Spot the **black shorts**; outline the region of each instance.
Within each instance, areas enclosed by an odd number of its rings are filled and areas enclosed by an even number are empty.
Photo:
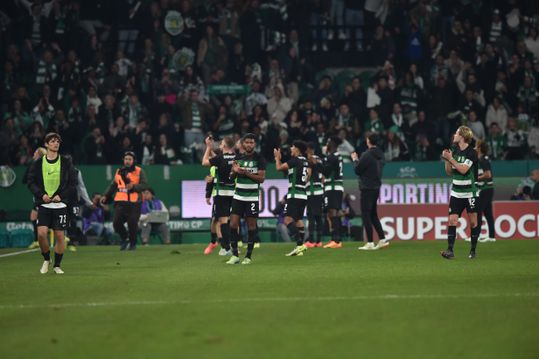
[[[343,192],[341,191],[330,190],[325,192],[325,204],[327,208],[327,209],[331,209],[340,210],[342,206]]]
[[[51,229],[56,230],[63,230],[67,228],[69,218],[68,211],[67,207],[54,209],[41,206],[38,209],[37,226],[45,226]]]
[[[285,216],[287,216],[291,217],[295,220],[301,220],[303,217],[307,203],[307,200],[295,198],[290,198],[288,199],[287,199],[285,204],[284,211]]]
[[[236,199],[232,199],[231,210],[231,214],[239,215],[241,217],[253,217],[258,218],[259,212],[259,201],[241,201]]]
[[[324,202],[324,195],[314,195],[312,196],[308,196],[307,203],[307,212],[308,216],[322,216],[323,214]]]
[[[484,212],[486,208],[490,207],[491,209],[494,194],[494,190],[495,189],[492,188],[488,189],[482,189],[479,196],[478,201],[479,202],[476,206],[477,208],[477,212]]]
[[[478,197],[466,198],[458,198],[451,196],[449,203],[449,214],[455,214],[460,217],[465,208],[468,214],[473,213],[477,213],[478,201]]]
[[[233,196],[217,196],[213,197],[213,213],[212,211],[213,218],[228,217],[229,217],[231,209],[232,197]]]

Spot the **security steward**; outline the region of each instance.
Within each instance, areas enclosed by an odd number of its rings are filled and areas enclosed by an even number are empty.
[[[135,166],[135,154],[131,151],[124,152],[123,162],[124,166],[116,171],[114,178],[112,182],[101,200],[102,204],[110,203],[113,198],[114,204],[114,210],[113,225],[115,232],[121,237],[121,245],[120,250],[130,249],[128,250],[136,250],[136,238],[138,227],[138,222],[141,212],[142,192],[147,186],[147,181],[145,173],[139,166]],[[128,230],[127,232],[124,225],[127,221]]]

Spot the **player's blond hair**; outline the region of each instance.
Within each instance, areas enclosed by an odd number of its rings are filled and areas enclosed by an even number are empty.
[[[469,127],[465,126],[460,126],[457,131],[458,134],[463,138],[466,143],[470,143],[472,141],[473,137],[473,133],[471,129]]]

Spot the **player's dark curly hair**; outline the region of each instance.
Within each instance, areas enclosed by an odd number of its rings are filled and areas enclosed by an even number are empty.
[[[304,155],[307,149],[307,145],[304,141],[298,140],[297,140],[293,142],[293,146],[299,149],[300,153],[303,155]]]

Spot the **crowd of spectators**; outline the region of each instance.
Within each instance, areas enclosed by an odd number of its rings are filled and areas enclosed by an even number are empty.
[[[51,0],[13,0],[0,15],[0,61],[4,69],[0,74],[0,164],[26,165],[47,131],[58,131],[63,137],[62,151],[70,153],[78,164],[119,163],[124,150],[134,150],[143,164],[176,164],[198,162],[205,135],[211,131],[216,138],[253,132],[259,137],[258,150],[271,161],[273,147],[287,149],[295,138],[323,145],[330,135],[338,135],[343,141],[339,149],[346,159],[353,150],[364,151],[366,132],[378,132],[382,137],[386,160],[438,160],[441,149],[448,146],[452,132],[461,124],[469,125],[477,138],[489,141],[492,159],[516,159],[539,158],[539,37],[537,17],[539,4],[533,1],[429,0],[354,0],[285,0],[209,1],[170,0]],[[318,53],[333,51],[336,57],[359,52],[370,66],[349,70],[349,76],[338,76],[339,70],[319,71],[333,63],[318,63]]]

